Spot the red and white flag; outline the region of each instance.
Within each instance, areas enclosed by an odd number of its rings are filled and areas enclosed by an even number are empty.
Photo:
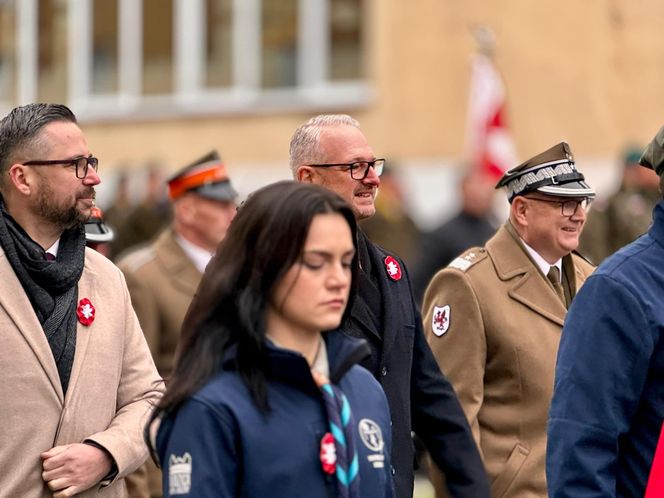
[[[490,174],[497,178],[502,176],[504,172],[517,165],[517,160],[515,148],[512,136],[506,122],[506,94],[503,82],[490,56],[483,53],[478,53],[472,63],[469,103],[466,136],[466,156],[470,161],[473,167]]]

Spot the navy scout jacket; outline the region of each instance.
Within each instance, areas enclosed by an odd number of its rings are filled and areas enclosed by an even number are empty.
[[[219,374],[182,406],[176,414],[165,419],[158,430],[157,451],[163,469],[164,497],[185,496],[200,498],[291,498],[295,497],[331,498],[335,496],[335,477],[323,473],[320,457],[321,440],[329,428],[322,396],[311,375],[309,366],[302,355],[267,343],[270,370],[267,395],[270,411],[265,416],[255,405],[246,386],[228,361]],[[330,372],[330,380],[344,392],[350,404],[359,460],[360,496],[364,498],[393,498],[393,487],[390,465],[391,436],[389,410],[383,391],[370,373],[355,363],[368,353],[366,343],[346,336],[338,331],[325,334]]]

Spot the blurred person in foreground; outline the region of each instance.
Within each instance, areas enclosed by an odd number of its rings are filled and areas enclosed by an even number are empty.
[[[655,172],[639,165],[642,149],[630,148],[624,155],[622,178],[620,189],[607,199],[594,202],[581,238],[579,251],[597,264],[616,251],[634,240],[647,231],[652,221],[652,212],[655,206],[661,198],[659,190],[659,178]]]
[[[464,174],[460,182],[459,189],[461,197],[461,209],[450,219],[443,224],[423,236],[418,259],[413,271],[413,287],[416,298],[420,303],[428,284],[435,273],[446,266],[457,256],[470,247],[483,245],[495,232],[496,228],[491,219],[495,188],[495,179],[489,173],[476,169],[472,169]]]
[[[0,392],[1,419],[0,440],[0,487],[2,496],[28,498],[101,495],[120,498],[125,496],[124,477],[144,462],[148,452],[141,437],[150,410],[160,397],[163,388],[131,304],[122,273],[103,256],[86,247],[84,224],[94,205],[98,160],[92,155],[74,115],[66,106],[55,104],[32,104],[13,109],[0,123],[0,190],[3,196],[0,205],[0,317],[4,339],[0,354],[3,376]]]
[[[407,211],[406,201],[404,197],[402,182],[397,173],[392,168],[385,165],[381,177],[381,184],[380,195],[375,198],[375,207],[376,211],[374,215],[359,222],[361,229],[373,243],[387,250],[396,254],[408,264],[412,263],[418,256],[420,237],[420,230]]]
[[[414,448],[411,431],[418,435],[437,464],[445,471],[452,497],[489,497],[488,481],[466,419],[450,384],[441,373],[424,338],[420,315],[414,301],[406,267],[400,259],[372,243],[362,231],[358,229],[357,242],[360,267],[358,295],[343,326],[344,332],[351,336],[367,339],[372,354],[361,363],[380,381],[390,405],[393,440],[392,461],[396,496],[402,498],[411,497],[413,492]],[[298,181],[320,185],[340,195],[352,208],[357,220],[369,218],[375,213],[374,201],[379,185],[384,159],[377,159],[355,120],[348,115],[320,115],[311,119],[295,131],[290,144],[290,163],[293,175]]]
[[[135,310],[160,374],[167,380],[171,375],[183,320],[207,265],[225,235],[236,212],[236,192],[232,185],[224,164],[215,150],[184,167],[168,180],[168,189],[173,209],[173,222],[154,241],[125,252],[118,260],[118,266],[124,273]],[[149,496],[155,498],[161,496],[161,477],[158,469],[148,462],[149,483],[141,484],[138,475],[132,485],[137,491],[130,490],[130,498]],[[148,487],[149,493],[137,490]]]
[[[661,199],[653,211],[653,223],[647,233],[606,259],[588,280],[574,302],[566,320],[557,361],[555,383],[548,430],[547,469],[549,493],[552,498],[619,497],[643,497],[658,437],[664,417],[664,344],[661,340],[664,323],[664,203]],[[664,126],[644,151],[640,163],[660,175],[660,190],[664,181]]]
[[[528,160],[504,174],[496,186],[505,188],[510,206],[509,219],[483,247],[475,247],[460,255],[434,277],[426,291],[422,308],[427,337],[439,364],[444,367],[464,408],[491,480],[491,494],[495,497],[546,497],[545,461],[546,441],[546,420],[552,393],[555,360],[567,306],[593,269],[592,265],[574,253],[586,218],[586,207],[595,194],[577,169],[569,146],[563,142]]]
[[[286,181],[267,186],[252,194],[242,206],[225,239],[207,269],[183,326],[182,346],[167,391],[154,417],[163,416],[153,445],[164,468],[164,496],[272,498],[310,497],[389,498],[393,496],[390,468],[390,421],[387,400],[379,384],[358,362],[370,352],[365,341],[348,337],[337,329],[352,301],[358,270],[355,217],[349,206],[338,196],[322,188]]]

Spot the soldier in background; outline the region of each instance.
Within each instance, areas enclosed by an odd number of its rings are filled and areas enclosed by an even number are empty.
[[[652,221],[652,212],[654,207],[661,198],[658,189],[659,179],[653,170],[639,166],[642,149],[629,148],[624,155],[622,180],[619,190],[605,200],[595,202],[588,216],[588,220],[580,241],[580,252],[591,259],[595,264],[599,264],[607,257],[616,251],[634,240],[647,231]]]
[[[162,173],[160,167],[156,164],[151,164],[146,169],[147,179],[145,195],[141,202],[130,211],[123,223],[118,229],[117,236],[113,246],[113,257],[118,258],[122,257],[122,252],[139,244],[150,241],[171,221],[172,215],[171,208],[166,195]]]

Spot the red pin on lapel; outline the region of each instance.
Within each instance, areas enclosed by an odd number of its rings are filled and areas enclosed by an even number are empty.
[[[78,307],[76,311],[78,319],[81,324],[85,326],[89,326],[93,322],[95,318],[95,308],[91,302],[88,298],[84,298],[79,301]]]
[[[396,281],[400,280],[402,275],[401,269],[399,264],[395,258],[391,256],[387,256],[384,261],[386,268],[387,274],[388,272],[389,277]]]

